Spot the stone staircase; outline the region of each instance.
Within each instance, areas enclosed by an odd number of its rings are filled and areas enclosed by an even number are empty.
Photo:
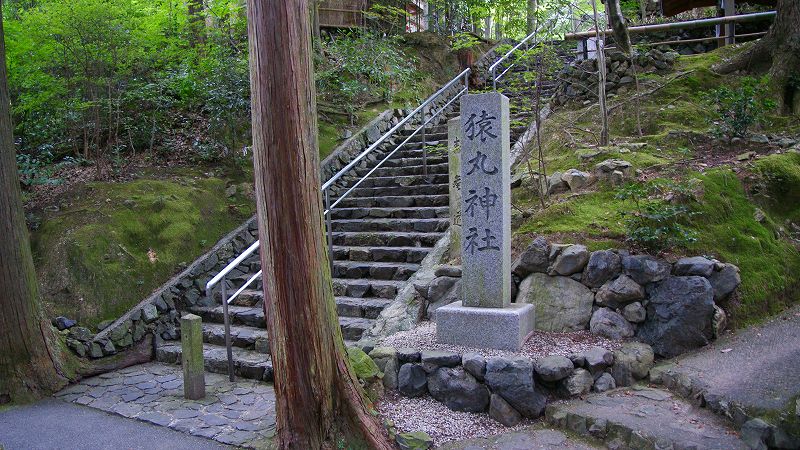
[[[420,264],[449,227],[448,159],[446,153],[447,121],[443,119],[440,124],[428,129],[423,141],[421,133],[414,137],[337,205],[332,211],[333,245],[333,287],[342,333],[346,343],[351,344],[358,340],[419,268]],[[273,373],[263,307],[263,296],[260,281],[240,294],[229,308],[235,373],[241,377],[271,381]],[[205,364],[209,372],[227,373],[227,355],[225,350],[223,309],[218,298],[214,306],[194,306],[186,310],[202,317]],[[166,342],[157,349],[156,356],[159,361],[174,363],[180,362],[181,351],[180,342]],[[377,164],[380,156],[370,167],[355,169],[343,178],[337,195],[342,195]],[[384,156],[412,133],[413,129],[403,131],[383,150]],[[427,145],[427,177],[424,173],[423,149]],[[247,279],[252,274],[242,274],[237,279]],[[246,264],[255,273],[258,265]],[[458,113],[450,113],[446,118],[453,118]]]

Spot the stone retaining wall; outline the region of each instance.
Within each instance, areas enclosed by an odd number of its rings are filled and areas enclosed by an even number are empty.
[[[668,358],[708,344],[726,327],[726,313],[716,304],[730,296],[741,282],[738,267],[701,256],[682,258],[673,263],[648,255],[633,255],[624,250],[606,250],[589,252],[584,245],[551,244],[541,237],[533,241],[512,265],[512,301],[532,303],[536,311],[536,331],[563,332],[585,330],[614,340],[635,338],[652,346],[656,355]],[[438,276],[428,283],[415,285],[418,294],[428,302],[428,315],[433,316],[438,307],[461,300],[460,270],[437,270]]]
[[[495,357],[486,358],[474,353],[461,354],[439,351],[424,351],[378,347],[371,350],[369,355],[383,372],[384,388],[396,390],[405,397],[418,397],[428,395],[455,411],[486,412],[497,421],[507,426],[514,426],[524,418],[535,418],[541,416],[547,403],[559,399],[583,396],[591,391],[602,392],[621,386],[628,386],[636,381],[647,377],[654,360],[653,350],[646,344],[629,341],[613,352],[596,346],[584,352],[566,356],[550,356],[534,360],[524,357],[513,358]]]

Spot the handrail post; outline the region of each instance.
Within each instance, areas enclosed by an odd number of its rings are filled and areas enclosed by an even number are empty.
[[[332,234],[332,214],[330,198],[329,189],[325,189],[324,192],[325,205],[325,209],[326,231],[328,244],[329,258],[329,262],[331,271],[333,271],[334,259],[333,245]]]
[[[495,72],[495,68],[493,68],[491,69],[491,73],[493,89],[495,91],[497,90],[496,85],[496,79]]]
[[[231,382],[235,381],[234,365],[233,360],[230,330],[230,323],[229,308],[227,294],[226,278],[224,276],[221,281],[221,288],[224,322],[225,341],[227,356],[229,378]]]
[[[422,130],[421,134],[422,138],[423,162],[423,176],[426,177],[428,176],[427,158],[427,147],[426,122],[429,111],[429,107],[427,105],[423,108],[422,115]]]

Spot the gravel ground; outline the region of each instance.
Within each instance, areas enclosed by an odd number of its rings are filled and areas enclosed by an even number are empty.
[[[481,413],[455,412],[449,409],[443,404],[436,401],[430,397],[410,398],[403,397],[394,392],[388,392],[378,405],[378,410],[383,417],[392,421],[395,425],[399,432],[407,432],[422,431],[427,433],[433,438],[435,446],[440,446],[448,441],[481,438],[512,431],[519,431],[535,422],[525,421],[514,427],[506,427],[492,419],[487,414]]]
[[[574,353],[579,353],[595,346],[601,347],[612,351],[620,347],[623,342],[611,340],[593,334],[588,331],[564,332],[562,333],[534,331],[518,353],[513,352],[489,349],[481,349],[436,343],[436,325],[432,322],[422,322],[413,329],[396,333],[382,340],[379,345],[397,348],[412,348],[416,350],[436,350],[449,351],[461,354],[472,352],[480,354],[485,357],[496,356],[510,357],[523,356],[535,359],[547,356],[556,355],[567,356]]]

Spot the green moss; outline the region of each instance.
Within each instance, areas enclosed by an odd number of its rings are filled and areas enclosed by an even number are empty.
[[[800,172],[800,153],[789,152],[785,154],[775,154],[756,160],[755,165],[755,170],[757,177],[754,188],[764,197],[764,204],[767,209],[778,218],[800,224]]]
[[[182,176],[169,179],[144,179],[122,183],[91,183],[64,202],[67,206],[57,213],[44,218],[41,227],[32,233],[32,243],[37,270],[43,289],[48,314],[68,316],[92,325],[119,316],[199,256],[210,249],[220,238],[237,226],[254,212],[252,202],[240,192],[231,198],[226,195],[226,181],[222,179]]]
[[[736,264],[741,270],[740,302],[729,307],[733,319],[742,324],[755,322],[780,311],[793,301],[793,293],[800,282],[800,253],[788,242],[778,237],[768,222],[760,223],[754,218],[755,206],[748,197],[739,179],[731,170],[722,167],[697,177],[703,181],[704,195],[698,209],[702,213],[693,220],[692,225],[698,234],[698,242],[690,247],[690,253],[715,255],[722,261]],[[795,184],[795,193],[800,188]],[[795,204],[794,208],[800,208],[800,204]]]
[[[362,350],[356,347],[347,347],[347,352],[349,360],[358,378],[370,382],[383,376],[383,375],[374,361]]]
[[[578,234],[588,238],[603,239],[621,237],[624,233],[624,227],[620,219],[620,212],[626,207],[622,201],[616,199],[613,192],[609,189],[585,194],[571,200],[555,204],[527,219],[515,232],[523,234]]]

